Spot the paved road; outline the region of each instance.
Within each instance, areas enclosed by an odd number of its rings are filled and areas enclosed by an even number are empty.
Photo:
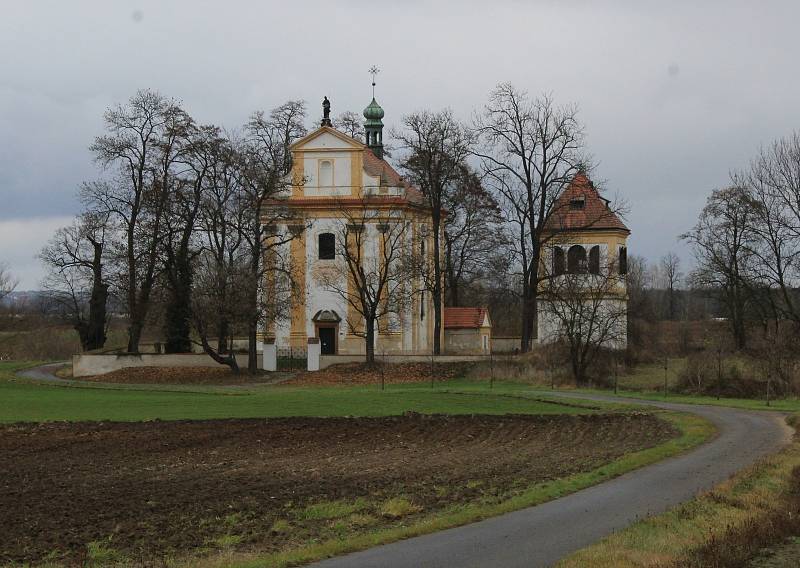
[[[787,444],[792,434],[780,414],[739,410],[720,407],[674,404],[646,401],[636,401],[668,409],[690,412],[713,422],[719,428],[719,436],[689,452],[637,470],[601,484],[553,501],[472,524],[373,548],[314,564],[317,568],[396,568],[483,567],[526,568],[548,566],[565,556],[627,526],[638,519],[665,511],[728,478],[735,472]],[[578,394],[575,398],[631,402],[627,399]]]

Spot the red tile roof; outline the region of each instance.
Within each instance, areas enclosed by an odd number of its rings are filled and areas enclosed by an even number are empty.
[[[487,308],[475,307],[444,307],[444,329],[460,329],[481,328],[488,313]]]
[[[570,230],[607,230],[612,229],[630,232],[626,226],[609,207],[609,201],[602,197],[584,172],[579,172],[557,199],[554,205],[552,213],[545,226],[547,230],[553,231]],[[579,208],[570,205],[574,201],[583,201],[583,206]]]
[[[421,192],[416,188],[410,185],[389,163],[382,159],[377,157],[369,148],[365,148],[364,157],[364,168],[366,172],[385,181],[390,187],[405,187],[406,197],[410,202],[417,204],[425,204],[425,199]]]

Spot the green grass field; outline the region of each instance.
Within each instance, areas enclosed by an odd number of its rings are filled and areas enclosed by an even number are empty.
[[[526,396],[527,387],[514,385],[499,385],[491,391],[485,385],[462,381],[439,383],[432,389],[428,383],[388,387],[383,391],[376,387],[327,388],[266,386],[235,390],[192,386],[182,390],[172,389],[92,385],[78,387],[43,384],[15,378],[13,372],[24,365],[17,363],[0,363],[0,422],[83,421],[123,421],[304,416],[377,416],[396,415],[408,411],[430,414],[440,413],[453,414],[554,414],[595,412],[599,408],[612,411],[621,405],[571,402],[567,406],[554,398]]]

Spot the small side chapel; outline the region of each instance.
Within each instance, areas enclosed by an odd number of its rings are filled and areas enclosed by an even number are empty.
[[[320,126],[290,147],[293,163],[289,192],[280,204],[287,209],[294,225],[278,227],[280,231],[293,231],[300,234],[285,245],[293,267],[297,290],[290,297],[289,316],[273,324],[265,331],[264,339],[275,342],[279,357],[304,352],[310,340],[319,342],[321,355],[365,355],[365,339],[353,331],[348,323],[363,320],[346,300],[323,283],[318,273],[345,261],[339,256],[341,234],[337,230],[350,211],[355,213],[367,207],[375,213],[363,227],[365,249],[370,249],[370,239],[381,239],[382,223],[403,221],[407,223],[409,239],[431,257],[433,239],[429,232],[430,212],[421,193],[404,180],[383,158],[383,110],[374,97],[364,111],[365,141],[358,140],[336,129],[330,118],[330,103],[326,97],[323,103],[323,116]],[[433,303],[428,292],[421,291],[422,283],[407,282],[420,289],[398,314],[392,314],[392,325],[377,325],[374,350],[377,354],[402,355],[431,354],[433,346]],[[354,286],[350,281],[343,286]]]

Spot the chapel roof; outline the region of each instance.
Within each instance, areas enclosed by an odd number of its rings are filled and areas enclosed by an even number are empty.
[[[488,315],[488,309],[484,307],[445,307],[443,311],[444,329],[473,329],[482,327]]]

